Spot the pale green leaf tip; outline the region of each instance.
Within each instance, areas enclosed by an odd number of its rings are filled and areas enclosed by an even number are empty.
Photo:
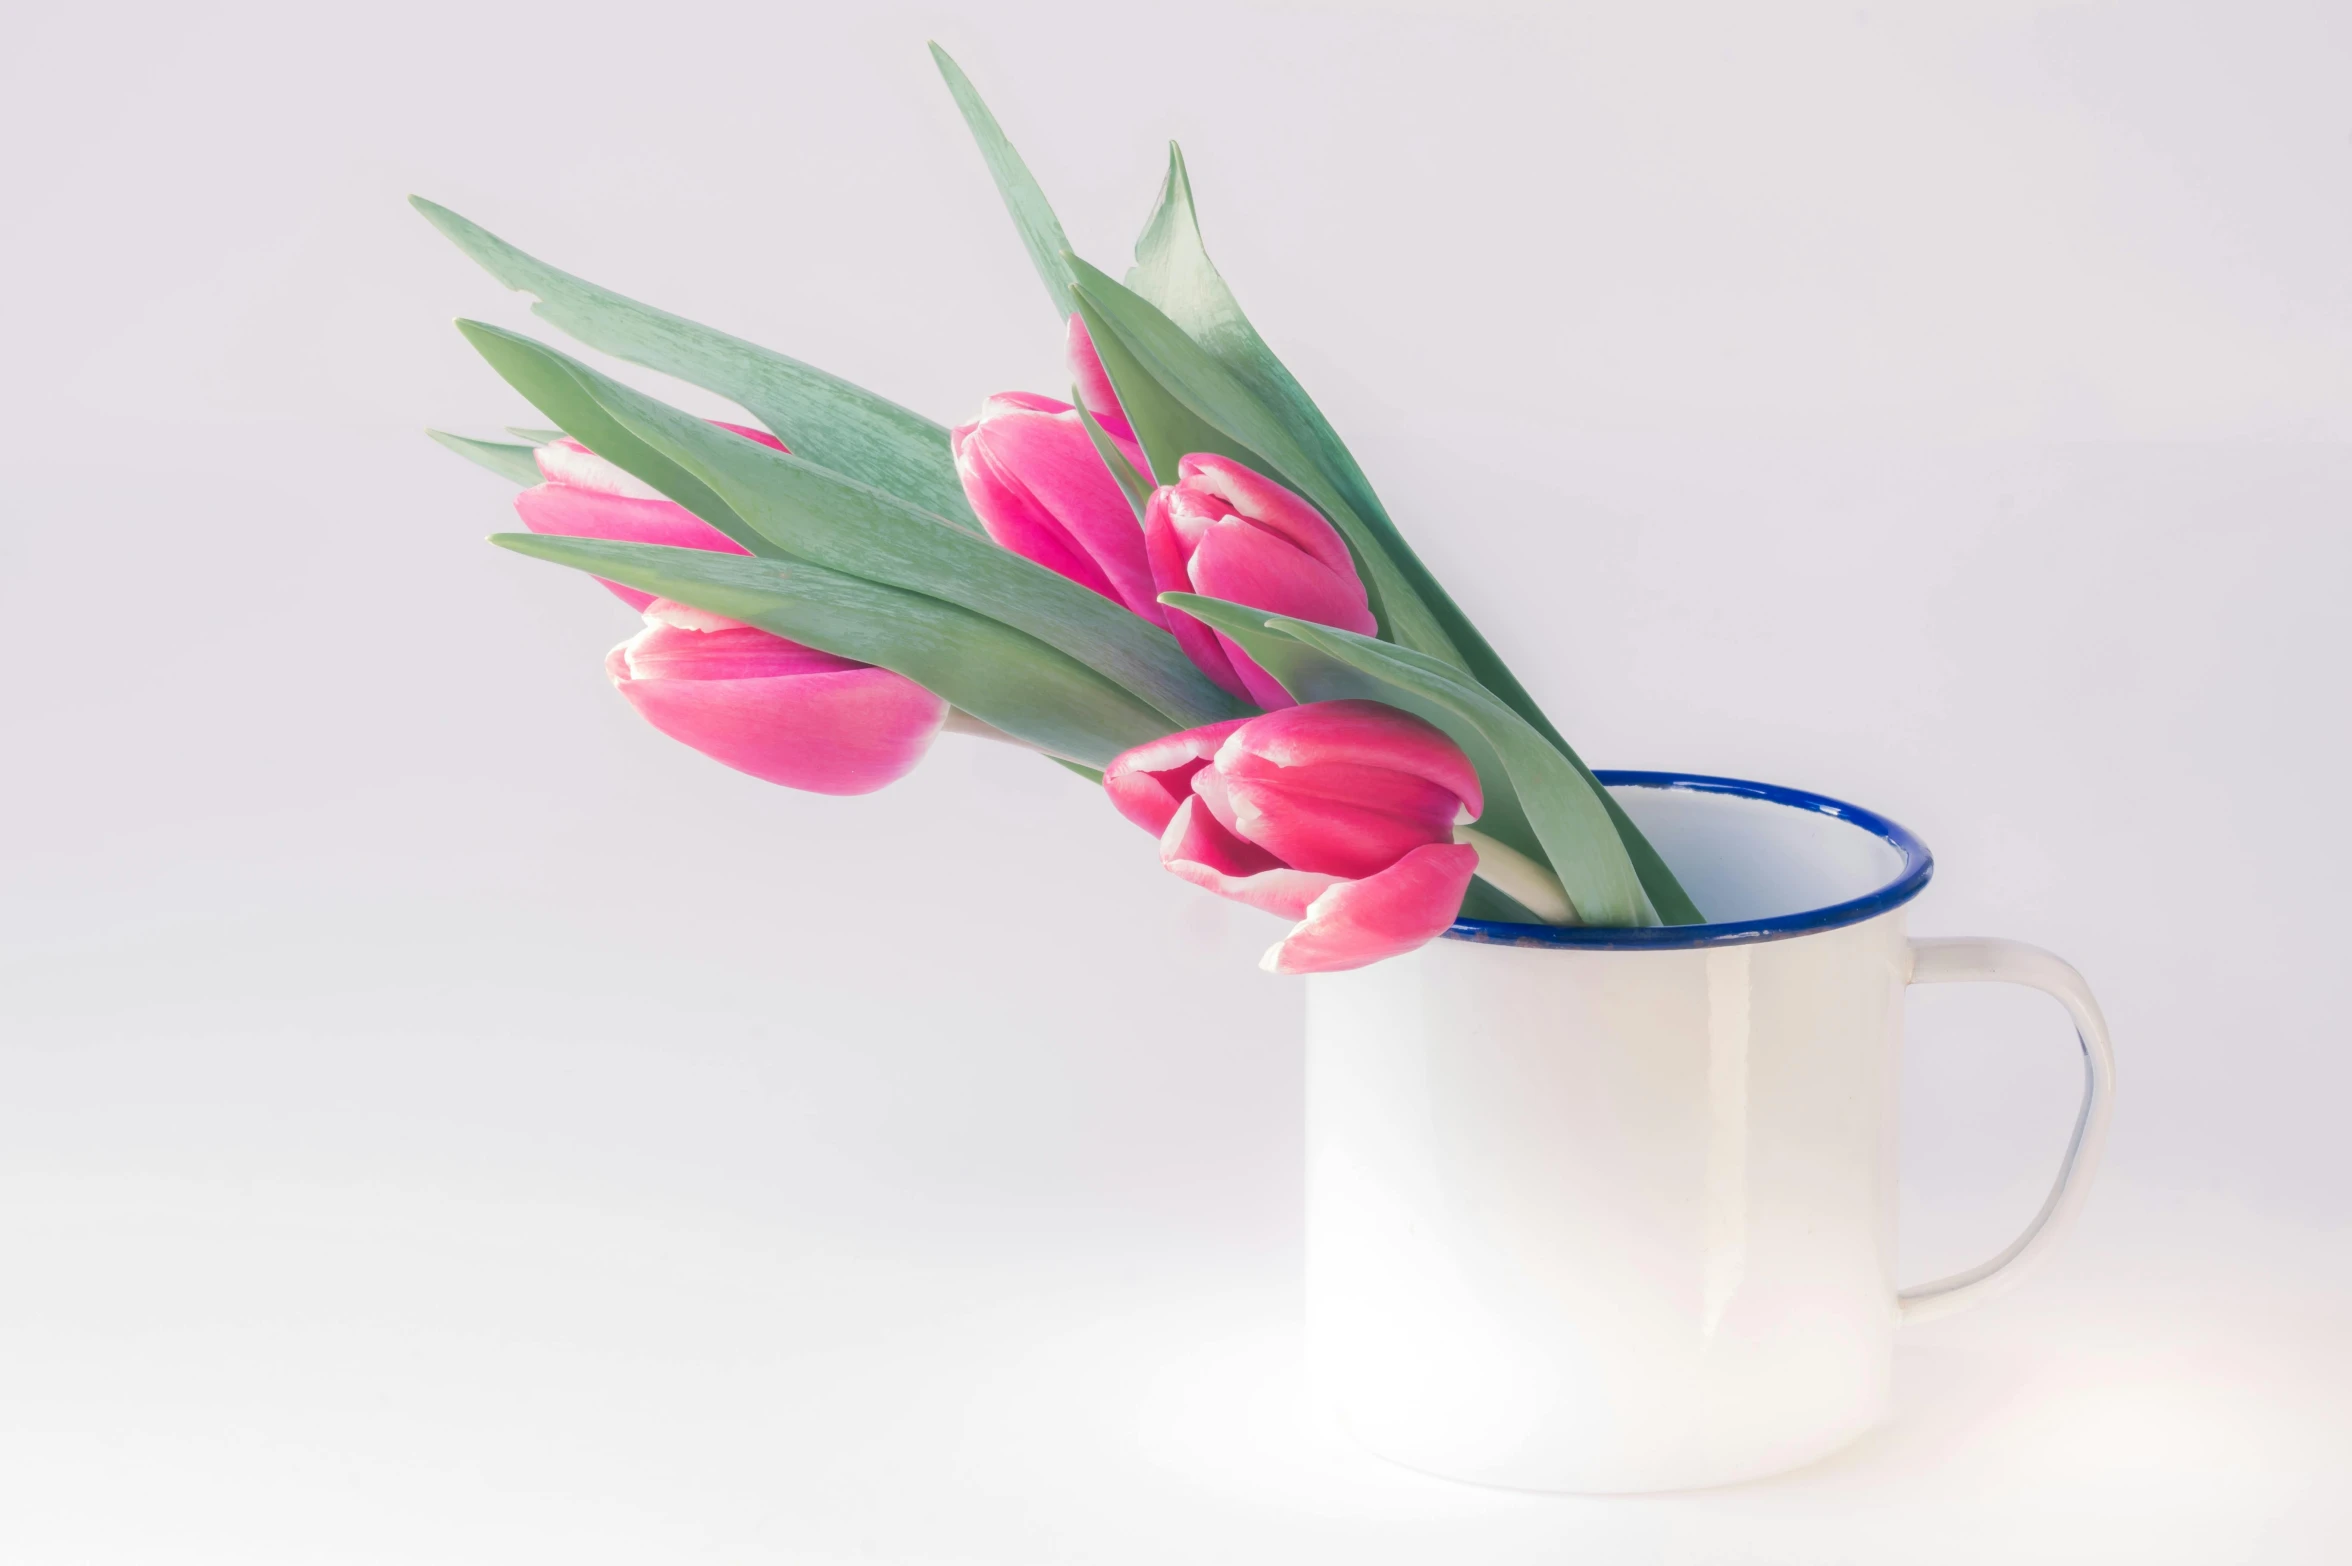
[[[503,327],[470,318],[459,317],[454,323],[461,334],[478,348],[482,347],[486,340],[539,347],[533,340]]]
[[[1192,614],[1185,600],[1202,601],[1212,603],[1219,602],[1202,595],[1181,590],[1172,590],[1158,594],[1156,601],[1164,606],[1176,608],[1181,612]],[[1266,630],[1285,631],[1287,622],[1278,616],[1271,616],[1262,622]]]
[[[475,225],[450,209],[419,195],[411,194],[407,199],[411,207],[448,238],[457,239],[466,231],[474,229]]]
[[[495,546],[518,554],[559,564],[574,564],[560,557],[565,543],[581,542],[575,539],[547,538],[527,532],[498,532],[486,536],[487,541]]]

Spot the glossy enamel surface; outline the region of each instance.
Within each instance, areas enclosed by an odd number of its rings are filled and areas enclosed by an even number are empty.
[[[1640,822],[1726,926],[1773,926],[1773,934],[1652,947],[1529,945],[1451,938],[1366,969],[1310,978],[1307,1037],[1309,1355],[1319,1393],[1365,1446],[1398,1462],[1452,1477],[1523,1488],[1593,1492],[1676,1489],[1732,1483],[1804,1465],[1851,1441],[1887,1412],[1898,1321],[1981,1298],[2048,1246],[2079,1199],[2105,1125],[2107,1053],[2095,1006],[2063,963],[2010,943],[1970,942],[1963,961],[1930,944],[1922,979],[2004,979],[2051,990],[2076,1011],[2091,1088],[2061,1179],[2034,1230],[1984,1268],[1899,1298],[1895,1276],[1897,1095],[1904,990],[1915,974],[1903,896],[1874,912],[1792,928],[1791,921],[1925,882],[1926,852],[1865,813],[1835,814],[1747,787],[1658,789],[1616,779],[1627,810],[1673,795]],[[1724,864],[1675,853],[1710,840]]]
[[[1641,928],[1556,926],[1461,918],[1448,931],[1449,938],[1493,944],[1591,949],[1684,948],[1777,939],[1860,922],[1908,903],[1932,877],[1933,860],[1924,843],[1904,827],[1874,812],[1807,791],[1714,776],[1638,771],[1602,771],[1595,774],[1683,880],[1709,922],[1698,925]]]

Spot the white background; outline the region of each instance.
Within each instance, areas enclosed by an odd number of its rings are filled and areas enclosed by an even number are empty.
[[[726,6],[51,7],[14,16],[1,66],[8,628],[0,925],[0,1557],[28,1562],[2329,1560],[2351,1453],[2344,1012],[2346,514],[2352,482],[2352,16],[2339,5],[1536,7],[1298,2],[1254,7]],[[1253,971],[1271,924],[1178,885],[1089,789],[1025,755],[950,739],[902,786],[851,802],[769,789],[657,737],[608,690],[598,660],[634,622],[592,584],[479,543],[511,521],[504,487],[417,433],[537,422],[446,325],[532,318],[404,207],[422,191],[568,269],[807,358],[947,420],[1001,388],[1060,389],[1056,325],[922,49],[932,35],[960,53],[1094,260],[1118,270],[1174,134],[1189,152],[1211,250],[1439,571],[1595,764],[1676,767],[1809,785],[1895,815],[1939,854],[1914,929],[2023,937],[2075,960],[2104,998],[2124,1071],[2109,1168],[2064,1254],[2018,1294],[1905,1339],[1896,1422],[1819,1470],[1717,1494],[1612,1503],[1457,1488],[1354,1455],[1298,1409],[1299,989]],[[2073,1108],[2073,1040],[2044,1002],[1945,990],[1915,998],[1907,1069],[1905,1275],[1925,1278],[1994,1252],[2036,1207]]]

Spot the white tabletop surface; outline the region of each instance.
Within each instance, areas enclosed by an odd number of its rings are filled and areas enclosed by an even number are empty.
[[[0,786],[0,1560],[52,1563],[973,1562],[2327,1562],[2352,1526],[2352,1190],[2344,1150],[2345,625],[2352,440],[2352,38],[2327,7],[1522,8],[1294,2],[1157,16],[1075,6],[269,8],[42,12],[0,58],[6,162],[8,714]],[[787,349],[950,420],[1002,387],[1059,388],[1054,325],[921,52],[926,35],[955,47],[1039,168],[1080,248],[1116,269],[1172,133],[1185,139],[1212,247],[1432,562],[1595,764],[1680,767],[1817,787],[1906,821],[1939,855],[1914,930],[2017,936],[2067,955],[2101,993],[2122,1063],[2110,1164],[2069,1244],[2016,1294],[1903,1339],[1892,1424],[1818,1469],[1714,1494],[1607,1501],[1486,1492],[1362,1457],[1307,1412],[1298,1376],[1299,996],[1251,966],[1268,924],[1175,883],[1085,785],[1016,752],[951,739],[904,785],[854,802],[770,790],[659,739],[604,687],[598,660],[633,622],[591,585],[480,545],[509,515],[501,486],[415,433],[537,423],[445,326],[461,312],[548,333],[400,204],[422,190],[572,269]],[[1904,1276],[1937,1276],[1996,1252],[2036,1207],[2072,1113],[2071,1037],[2033,997],[1936,992],[1912,1000],[1905,1103]]]

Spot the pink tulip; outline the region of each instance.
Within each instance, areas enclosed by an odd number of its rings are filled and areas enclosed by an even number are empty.
[[[1413,949],[1442,933],[1454,919],[1479,859],[1475,848],[1452,841],[1453,826],[1475,818],[1484,804],[1475,768],[1448,736],[1419,718],[1374,701],[1316,702],[1177,733],[1131,749],[1110,762],[1103,783],[1116,809],[1159,837],[1163,866],[1193,884],[1299,922],[1261,963],[1272,972],[1296,973],[1347,970]]]
[[[1074,313],[1069,317],[1066,341],[1066,362],[1081,406],[1123,454],[1138,475],[1148,480],[1152,472],[1081,315]]]
[[[1179,482],[1156,489],[1145,508],[1144,535],[1155,586],[1160,591],[1187,591],[1371,636],[1378,629],[1345,541],[1315,508],[1297,494],[1225,456],[1197,452],[1179,459]],[[1220,687],[1270,709],[1292,704],[1285,690],[1232,640],[1179,612],[1165,622],[1189,656]]]
[[[520,492],[515,508],[531,532],[693,548],[739,555],[750,552],[681,505],[567,436],[536,449],[535,460],[546,482]],[[778,451],[788,450],[780,440],[764,431],[723,422],[717,426]],[[607,588],[641,612],[654,601],[651,595],[599,578]]]
[[[885,669],[844,659],[704,611],[663,599],[651,599],[644,610],[646,628],[608,654],[605,672],[638,712],[663,733],[739,771],[792,788],[841,796],[872,792],[902,777],[920,761],[949,712],[947,703],[911,680]]]
[[[1155,624],[1166,624],[1165,611],[1158,605],[1135,512],[1070,405],[1030,393],[1008,392],[989,397],[976,421],[951,431],[951,448],[965,493],[990,537],[1001,545],[1124,606]]]

